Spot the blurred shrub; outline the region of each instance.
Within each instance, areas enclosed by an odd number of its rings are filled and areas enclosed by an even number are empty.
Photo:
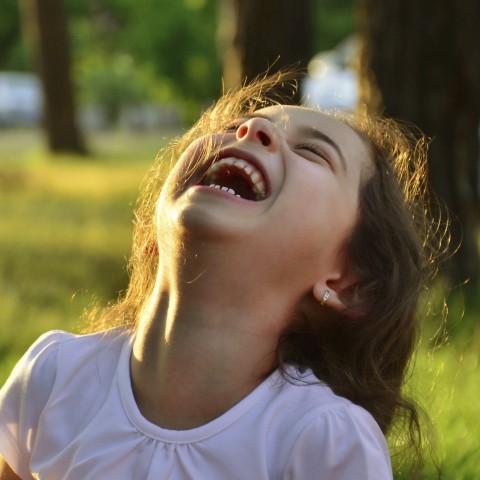
[[[82,103],[101,105],[110,122],[116,120],[123,105],[152,104],[166,106],[177,105],[188,122],[196,118],[202,106],[220,94],[221,80],[220,67],[216,52],[216,2],[202,0],[192,0],[176,2],[141,0],[112,0],[107,3],[92,4],[87,8],[79,6],[71,18],[72,43],[74,47],[77,83]]]
[[[104,54],[93,53],[78,64],[77,82],[81,95],[82,103],[96,105],[101,109],[109,125],[117,122],[122,107],[130,104],[153,103],[170,103],[173,96],[166,85],[162,85],[156,78],[148,66],[138,66],[130,55],[123,53],[116,53],[110,56]]]

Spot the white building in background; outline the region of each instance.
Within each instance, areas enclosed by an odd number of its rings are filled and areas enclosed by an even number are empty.
[[[39,123],[42,117],[43,106],[42,105],[42,95],[40,82],[36,75],[30,73],[16,72],[0,72],[0,127],[5,126],[26,126],[35,125]]]
[[[355,36],[350,36],[332,50],[321,52],[313,57],[308,66],[308,74],[301,83],[301,91],[303,102],[307,105],[325,110],[352,110],[356,107],[358,100],[358,78],[356,66],[359,60],[359,39]]]

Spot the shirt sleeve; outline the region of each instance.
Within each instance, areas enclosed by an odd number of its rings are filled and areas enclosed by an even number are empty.
[[[310,419],[299,435],[290,455],[285,472],[284,480],[347,480],[351,479],[360,480],[389,480],[393,478],[390,458],[387,443],[378,425],[370,414],[362,408],[355,405],[348,405],[316,416]]]
[[[23,479],[33,479],[29,466],[32,449],[35,443],[38,421],[47,403],[55,382],[56,372],[56,363],[60,338],[70,335],[64,332],[54,331],[42,335],[28,350],[16,365],[6,383],[0,390],[0,453],[15,472]]]

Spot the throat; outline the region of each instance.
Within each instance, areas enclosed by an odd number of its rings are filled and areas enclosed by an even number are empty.
[[[188,430],[206,425],[226,413],[256,388],[264,379],[251,376],[247,381],[239,381],[235,374],[222,378],[205,371],[194,371],[180,372],[172,368],[171,375],[166,375],[158,380],[152,376],[143,374],[142,376],[134,375],[132,367],[132,389],[137,406],[143,417],[152,423],[162,428],[172,430]],[[222,370],[220,366],[217,370]]]

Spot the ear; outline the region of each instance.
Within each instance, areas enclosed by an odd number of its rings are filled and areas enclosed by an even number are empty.
[[[348,266],[344,266],[342,271],[335,272],[316,282],[313,287],[313,295],[315,299],[321,306],[328,307],[334,310],[338,313],[343,313],[348,312],[348,316],[355,316],[355,314],[351,309],[357,303],[358,299],[356,298],[357,292],[358,279]]]

